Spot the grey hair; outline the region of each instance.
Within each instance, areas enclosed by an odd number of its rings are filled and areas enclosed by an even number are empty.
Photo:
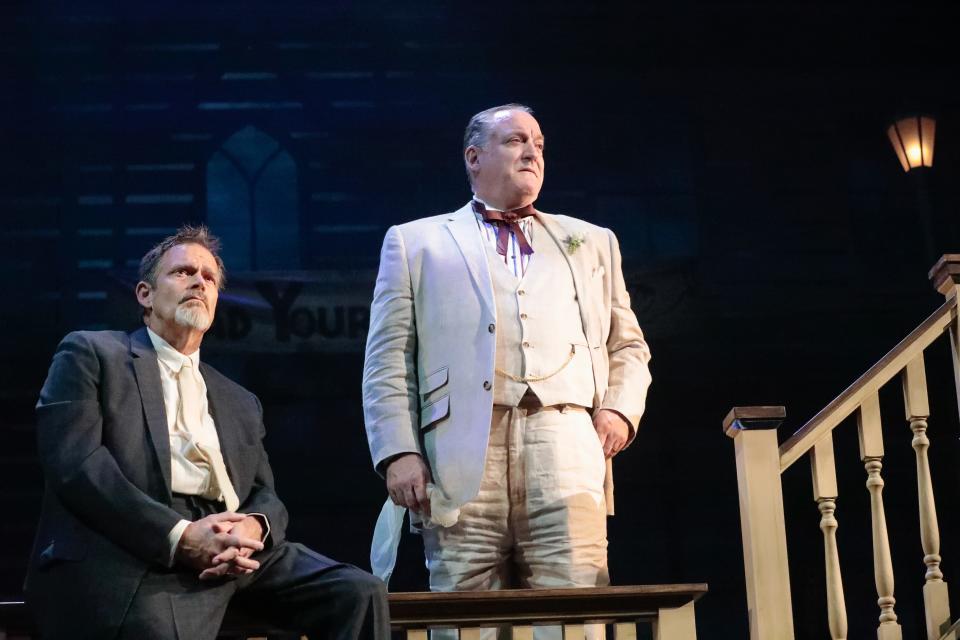
[[[196,244],[205,248],[214,256],[219,272],[218,283],[218,289],[223,290],[226,280],[226,272],[224,264],[219,254],[221,246],[220,239],[212,234],[206,226],[202,225],[196,226],[185,225],[178,229],[176,233],[163,239],[146,253],[141,260],[138,274],[139,280],[147,283],[152,287],[156,286],[160,264],[163,256],[166,252],[176,246],[186,244]]]
[[[509,103],[486,109],[472,116],[467,125],[464,135],[463,148],[464,153],[471,146],[482,147],[489,139],[491,127],[496,113],[504,111],[520,111],[533,115],[532,107],[517,103]],[[472,183],[472,175],[467,167],[468,177]]]

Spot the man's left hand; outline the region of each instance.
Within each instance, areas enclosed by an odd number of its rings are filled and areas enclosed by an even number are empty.
[[[248,559],[254,553],[253,549],[243,547],[239,548],[233,547],[225,551],[213,558],[212,562],[214,566],[204,570],[199,576],[201,580],[211,579],[228,575],[240,575],[251,572],[259,568],[259,563]],[[263,540],[263,528],[259,518],[247,515],[241,522],[224,521],[216,523],[213,528],[219,533],[232,533],[236,535],[257,540]]]
[[[244,519],[238,522],[226,521],[218,522],[213,525],[214,529],[219,533],[231,533],[258,540],[263,540],[263,528],[259,518],[251,515],[247,515]],[[252,549],[246,549],[252,553]]]
[[[626,446],[629,436],[630,429],[628,423],[618,412],[607,409],[600,409],[593,418],[593,423],[604,452],[606,458],[611,458],[621,451]]]

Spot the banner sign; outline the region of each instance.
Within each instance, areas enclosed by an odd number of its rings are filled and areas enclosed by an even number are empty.
[[[204,345],[220,351],[259,352],[363,352],[369,323],[369,313],[376,276],[375,271],[323,271],[319,272],[258,272],[229,274],[226,290],[221,294],[214,324],[205,338]]]

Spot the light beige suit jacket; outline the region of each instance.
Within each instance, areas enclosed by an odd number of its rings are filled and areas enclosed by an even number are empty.
[[[420,452],[428,461],[434,482],[453,504],[461,505],[476,496],[482,476],[491,418],[494,379],[496,307],[486,254],[475,216],[469,204],[457,211],[392,227],[386,233],[372,305],[363,376],[364,417],[373,463],[380,472],[382,461],[405,452]],[[580,305],[580,314],[590,351],[595,384],[593,407],[614,409],[630,421],[634,434],[642,414],[651,377],[648,366],[650,353],[630,304],[623,278],[618,241],[611,231],[574,218],[537,212],[538,219],[564,250]],[[567,239],[583,239],[579,247],[570,251]]]

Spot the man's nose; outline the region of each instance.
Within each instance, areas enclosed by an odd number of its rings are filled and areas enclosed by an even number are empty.
[[[537,157],[541,155],[541,152],[539,148],[532,140],[527,142],[524,146],[523,153],[524,157],[532,159]]]

